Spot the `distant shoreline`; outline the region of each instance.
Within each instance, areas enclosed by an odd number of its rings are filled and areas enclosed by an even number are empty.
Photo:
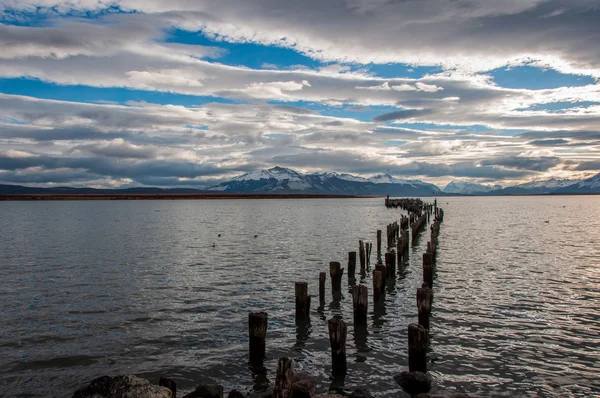
[[[336,195],[314,194],[235,194],[213,193],[203,193],[197,194],[192,194],[0,194],[0,201],[45,201],[68,200],[203,200],[226,199],[329,199],[368,198],[383,197],[378,195]]]

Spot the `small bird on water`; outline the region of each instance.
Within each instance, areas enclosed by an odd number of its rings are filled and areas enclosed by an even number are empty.
[[[212,245],[213,248],[216,246],[214,242]]]
[[[218,234],[218,237],[221,237],[221,234]]]
[[[259,235],[254,235],[254,238],[257,238],[258,236]]]
[[[549,220],[546,220],[545,223],[549,223]]]

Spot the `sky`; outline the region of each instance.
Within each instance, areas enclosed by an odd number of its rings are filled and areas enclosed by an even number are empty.
[[[253,170],[282,166],[306,173],[336,171],[368,177],[382,173],[444,185],[453,180],[505,186],[550,178],[587,178],[600,171],[600,0],[175,0],[0,0],[0,185],[113,187],[146,186],[209,186]]]

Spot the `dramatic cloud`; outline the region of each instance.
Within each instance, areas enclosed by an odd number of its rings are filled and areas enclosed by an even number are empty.
[[[578,178],[600,172],[600,46],[600,6],[593,0],[427,0],[419,1],[345,0],[295,2],[275,0],[170,1],[154,0],[7,0],[0,5],[0,181],[42,184],[202,186],[256,168],[282,165],[309,171],[344,171],[367,175],[384,172],[421,178],[443,184],[456,177],[503,184],[556,176]]]

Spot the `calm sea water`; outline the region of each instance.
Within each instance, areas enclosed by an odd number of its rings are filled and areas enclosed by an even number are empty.
[[[74,390],[99,376],[132,373],[157,381],[161,374],[176,379],[180,391],[190,391],[199,383],[216,382],[228,388],[250,389],[254,378],[247,365],[247,312],[262,310],[269,312],[266,375],[273,381],[278,356],[293,356],[296,368],[315,374],[321,392],[330,388],[330,359],[326,320],[337,314],[349,321],[347,390],[363,385],[382,396],[402,396],[391,376],[407,367],[407,324],[416,321],[415,292],[421,281],[421,255],[427,239],[412,247],[410,261],[388,288],[385,304],[370,309],[367,333],[353,333],[351,297],[344,277],[345,298],[338,302],[329,300],[321,309],[314,299],[310,327],[297,329],[294,320],[293,282],[308,280],[310,293],[318,296],[318,273],[327,270],[329,261],[347,262],[347,251],[357,250],[359,238],[374,242],[377,231],[399,217],[400,210],[385,209],[382,199],[286,200],[0,202],[0,396],[70,396]],[[440,198],[446,217],[441,229],[432,320],[431,370],[435,391],[475,393],[498,396],[534,395],[563,397],[600,396],[600,197],[505,197],[499,198]]]

